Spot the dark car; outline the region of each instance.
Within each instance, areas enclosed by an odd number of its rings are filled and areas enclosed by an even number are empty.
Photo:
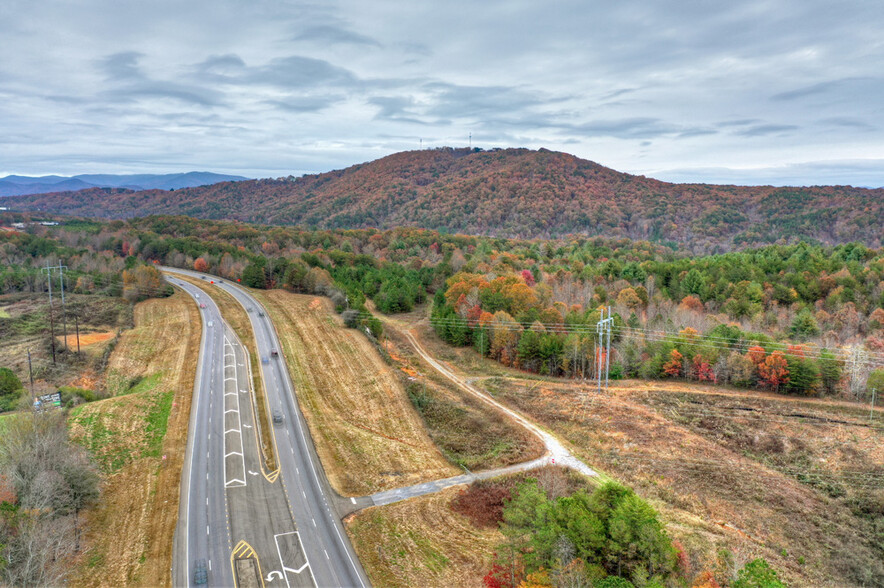
[[[273,411],[272,417],[274,425],[275,424],[282,424],[284,421],[284,417],[283,413],[279,410],[278,409]]]
[[[270,350],[271,357],[277,358],[278,356],[278,352],[276,348]]]
[[[208,583],[208,573],[205,559],[200,559],[195,562],[194,569],[193,583],[197,585],[204,585]]]

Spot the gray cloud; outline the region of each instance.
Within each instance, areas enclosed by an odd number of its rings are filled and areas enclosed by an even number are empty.
[[[761,137],[771,135],[783,134],[798,129],[797,125],[771,124],[761,124],[750,126],[735,133],[738,135],[746,137]]]
[[[376,40],[368,36],[351,31],[344,28],[332,25],[321,25],[308,28],[292,37],[296,41],[308,41],[320,43],[347,44],[366,46],[381,47],[381,44]]]
[[[857,77],[855,78],[846,78],[827,81],[776,94],[772,96],[772,100],[783,101],[790,101],[819,95],[834,94],[841,96],[847,93],[858,92],[865,93],[869,91],[875,91],[884,86],[884,80],[870,77]]]
[[[141,79],[142,75],[141,71],[139,67],[139,62],[144,54],[134,51],[127,51],[109,55],[104,57],[99,60],[100,67],[105,71],[108,80],[122,80]]]
[[[589,5],[579,0],[552,3],[454,0],[447,3],[337,0],[331,3],[242,2],[238,0],[136,3],[7,0],[0,7],[0,120],[5,121],[0,150],[0,173],[62,173],[212,169],[252,175],[286,175],[294,170],[327,170],[423,145],[466,145],[471,130],[475,146],[561,149],[624,171],[693,170],[709,181],[731,178],[733,169],[767,169],[761,178],[812,176],[850,184],[874,174],[868,167],[839,164],[813,175],[827,161],[853,161],[864,156],[884,160],[882,114],[884,46],[878,41],[884,21],[879,5],[863,0],[805,0],[800,3],[747,2],[661,3],[648,0]]]
[[[283,99],[266,101],[271,106],[276,107],[292,113],[315,113],[327,109],[344,100],[343,96],[294,96]]]

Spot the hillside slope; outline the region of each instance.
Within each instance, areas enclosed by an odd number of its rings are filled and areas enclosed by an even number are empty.
[[[880,226],[884,225],[884,191],[840,186],[801,188],[749,187],[668,183],[622,173],[564,153],[520,149],[494,150],[440,149],[397,153],[375,161],[332,172],[298,178],[229,182],[171,192],[94,189],[75,192],[4,199],[13,209],[38,210],[79,215],[124,218],[158,213],[326,228],[344,228],[414,226],[461,233],[528,238],[571,234],[616,236],[683,243],[699,253],[787,239],[815,239],[827,244],[861,240],[874,247],[881,246]]]

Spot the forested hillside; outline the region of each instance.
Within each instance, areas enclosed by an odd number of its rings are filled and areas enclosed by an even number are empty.
[[[569,235],[620,237],[681,245],[696,253],[714,253],[751,246],[801,240],[831,244],[860,241],[873,248],[882,246],[880,226],[884,226],[884,189],[873,190],[841,186],[800,188],[746,187],[697,184],[673,184],[618,172],[564,153],[518,149],[496,150],[439,149],[400,153],[342,170],[301,177],[223,183],[174,191],[102,189],[9,198],[3,201],[13,208],[109,218],[128,218],[153,214],[182,214],[195,217],[302,226],[312,228],[420,227],[444,232],[522,238],[547,238]]]
[[[197,269],[260,288],[281,288],[328,295],[338,308],[364,312],[367,297],[383,313],[404,312],[432,298],[431,322],[442,339],[454,345],[471,345],[484,355],[525,370],[559,376],[592,377],[598,355],[594,330],[602,307],[611,306],[615,313],[614,346],[609,360],[614,377],[671,378],[727,383],[804,395],[840,394],[859,400],[884,381],[884,249],[873,250],[856,243],[827,247],[804,244],[782,245],[702,257],[641,241],[578,238],[552,241],[524,241],[448,235],[420,229],[311,231],[174,217],[151,217],[124,222],[65,221],[59,226],[30,225],[28,233],[0,233],[0,292],[41,291],[43,261],[65,260],[77,292],[90,293],[103,282],[108,268],[124,269],[122,289],[134,295],[151,284],[142,262]],[[344,320],[377,330],[380,325],[366,314],[352,314]]]

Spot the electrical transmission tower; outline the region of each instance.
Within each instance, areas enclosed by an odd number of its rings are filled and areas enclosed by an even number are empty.
[[[65,294],[64,275],[63,273],[67,266],[63,266],[60,261],[57,267],[59,271],[59,275],[61,295],[63,311],[63,333],[64,337],[65,351],[69,352],[66,325],[66,313]]]
[[[605,309],[603,309],[599,322],[597,324],[597,334],[598,338],[597,353],[597,369],[598,391],[601,392],[602,380],[602,372],[604,369],[604,376],[605,388],[607,391],[609,379],[610,355],[611,337],[613,322],[611,308],[607,306],[607,318],[605,318]]]
[[[55,364],[56,360],[54,328],[52,292],[52,271],[58,268],[49,266],[47,262],[47,266],[41,270],[47,273],[47,280],[49,296],[49,309],[50,329],[51,333],[50,342],[51,347],[53,364]]]
[[[65,297],[64,270],[68,268],[59,262],[57,266],[49,266],[47,262],[46,268],[41,268],[43,272],[46,272],[49,297],[49,312],[51,336],[51,344],[53,363],[56,363],[56,356],[54,326],[53,303],[52,281],[53,273],[56,269],[59,273],[60,287],[63,311],[63,330],[65,351],[69,351],[68,346],[66,324],[66,306]]]

